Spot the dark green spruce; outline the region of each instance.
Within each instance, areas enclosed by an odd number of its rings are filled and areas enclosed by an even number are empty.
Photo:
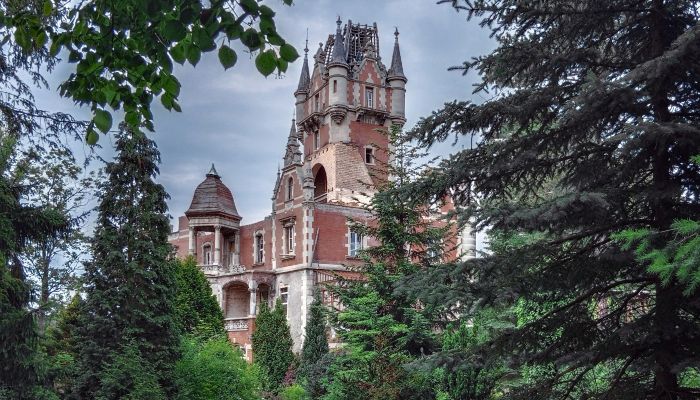
[[[388,133],[391,145],[393,164],[385,166],[393,179],[382,182],[367,209],[369,218],[365,221],[356,221],[352,229],[366,238],[378,241],[377,245],[366,248],[360,253],[364,263],[351,269],[362,274],[363,278],[358,280],[342,279],[339,285],[329,286],[343,306],[332,315],[337,331],[345,345],[331,369],[328,388],[330,399],[411,399],[430,398],[435,395],[433,387],[425,382],[426,376],[407,370],[404,366],[422,355],[432,353],[437,345],[432,328],[411,294],[399,294],[395,292],[397,283],[403,278],[421,269],[423,265],[438,262],[442,253],[445,230],[432,226],[426,218],[430,215],[429,197],[404,193],[398,189],[416,179],[424,168],[420,160],[421,150],[408,144],[398,126],[394,125]]]
[[[160,156],[154,142],[138,131],[124,130],[117,134],[115,160],[107,164],[106,171],[108,178],[100,187],[97,223],[92,248],[92,260],[85,265],[84,286],[85,301],[81,308],[79,369],[75,394],[79,399],[90,399],[98,394],[105,399],[117,399],[146,392],[151,396],[170,398],[174,394],[173,369],[178,357],[179,343],[176,328],[174,304],[176,283],[172,249],[166,238],[170,230],[166,204],[167,194],[162,186],[154,182],[160,160]],[[138,362],[134,362],[133,355],[138,355]]]
[[[503,392],[503,399],[691,399],[700,396],[697,377],[700,364],[700,290],[692,290],[671,271],[662,276],[651,258],[642,259],[615,240],[619,232],[654,232],[648,250],[665,248],[677,236],[674,221],[697,221],[700,216],[700,170],[692,158],[700,153],[700,2],[687,0],[531,1],[509,0],[456,0],[451,4],[492,31],[499,47],[489,54],[477,57],[457,69],[480,74],[482,82],[476,89],[491,98],[482,104],[460,101],[451,102],[418,123],[412,134],[429,145],[457,134],[468,140],[478,134],[482,139],[474,149],[457,152],[410,190],[440,195],[453,194],[464,218],[473,217],[479,229],[491,229],[509,237],[526,236],[529,241],[451,268],[436,268],[405,282],[404,289],[421,297],[427,305],[459,312],[465,321],[485,307],[515,306],[521,311],[517,326],[500,332],[472,353],[483,363],[512,366],[520,376],[509,381],[515,386]]]
[[[264,389],[275,393],[280,389],[286,373],[294,360],[292,349],[293,343],[286,317],[286,310],[279,299],[271,311],[266,302],[262,303],[256,319],[256,328],[252,336],[252,346],[256,364],[260,366],[264,374]]]
[[[327,335],[327,331],[326,312],[319,289],[314,292],[314,298],[313,302],[309,308],[309,315],[305,329],[305,336],[301,354],[301,360],[298,375],[303,381],[307,394],[313,399],[319,398],[323,391],[321,384],[321,376],[325,373],[322,359],[329,354],[329,349]]]

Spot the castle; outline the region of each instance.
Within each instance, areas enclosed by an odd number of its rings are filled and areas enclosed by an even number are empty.
[[[349,20],[343,28],[338,18],[336,32],[321,44],[313,57],[313,67],[310,74],[307,45],[297,89],[294,93],[297,120],[292,122],[281,167],[273,189],[271,214],[261,221],[243,225],[232,195],[213,165],[203,181],[195,190],[190,207],[179,220],[179,228],[169,237],[179,257],[194,256],[207,277],[224,313],[226,330],[231,341],[239,345],[248,359],[252,359],[251,339],[259,304],[280,300],[286,311],[296,353],[300,351],[303,341],[308,308],[313,298],[314,288],[334,279],[335,274],[351,276],[346,266],[359,264],[358,251],[372,243],[372,239],[352,232],[349,220],[366,221],[370,217],[360,204],[368,199],[379,180],[387,178],[383,166],[388,162],[388,137],[377,130],[405,124],[405,96],[407,79],[403,71],[397,30],[395,36],[391,62],[388,70],[380,59],[378,26],[357,24]],[[476,239],[467,229],[460,239],[460,252],[473,254]],[[324,301],[333,301],[324,292]]]

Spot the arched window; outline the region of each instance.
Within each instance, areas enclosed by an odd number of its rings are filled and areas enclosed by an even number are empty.
[[[212,263],[212,259],[211,244],[206,243],[203,247],[203,265],[211,265]]]
[[[314,192],[314,198],[318,201],[326,201],[325,196],[327,192],[327,178],[325,170],[322,165],[318,165],[318,169],[314,172],[314,183],[315,187]]]
[[[293,199],[293,178],[291,177],[289,177],[287,181],[286,194],[286,200],[288,201]]]

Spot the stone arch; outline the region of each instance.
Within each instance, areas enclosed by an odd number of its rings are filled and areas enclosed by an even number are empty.
[[[314,184],[315,188],[314,191],[314,198],[318,201],[326,202],[326,198],[325,197],[328,190],[328,182],[326,170],[322,164],[317,164],[312,168],[312,172],[314,177]]]
[[[232,281],[223,288],[225,305],[224,310],[224,315],[226,319],[233,318],[244,318],[248,317],[250,308],[250,300],[249,287],[245,282],[239,281]]]

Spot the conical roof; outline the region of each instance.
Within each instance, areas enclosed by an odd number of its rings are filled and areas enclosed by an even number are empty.
[[[308,39],[304,51],[305,51],[302,69],[296,93],[301,92],[308,92],[310,83],[310,77],[308,61]]]
[[[405,76],[403,70],[402,62],[399,45],[398,39],[399,33],[397,28],[394,33],[395,37],[395,42],[392,56],[391,65],[388,74],[389,78],[401,78],[405,80]]]
[[[206,175],[205,180],[199,184],[195,190],[190,207],[184,214],[189,218],[199,216],[207,216],[216,215],[240,219],[241,218],[237,211],[232,193],[228,187],[223,183],[213,164],[210,170]]]
[[[340,17],[338,17],[336,35],[335,33],[334,41],[330,63],[329,62],[329,67],[334,64],[347,66],[346,53],[341,30],[341,22]]]

